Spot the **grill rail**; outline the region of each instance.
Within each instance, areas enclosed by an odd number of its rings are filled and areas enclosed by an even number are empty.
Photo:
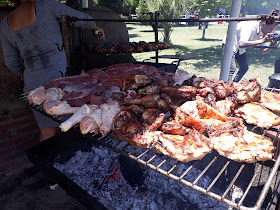
[[[127,157],[166,176],[183,184],[202,193],[218,200],[237,209],[247,210],[250,209],[260,209],[274,181],[274,191],[279,184],[278,181],[278,169],[280,165],[279,144],[278,138],[280,133],[280,128],[261,129],[255,126],[247,125],[248,130],[271,138],[270,133],[274,133],[272,140],[277,149],[273,160],[259,163],[241,163],[236,173],[222,193],[215,192],[214,187],[225,173],[231,167],[230,164],[237,163],[236,162],[221,156],[216,152],[214,151],[200,160],[192,161],[187,163],[175,161],[168,170],[163,168],[167,163],[175,160],[161,154],[157,154],[153,149],[145,149],[135,148],[128,143],[112,137],[110,134],[103,136],[99,134],[91,135],[93,134],[87,134],[86,136],[94,141],[107,147],[118,153]],[[249,182],[247,183],[243,194],[238,201],[234,201],[227,197],[241,175],[252,164],[256,167],[253,175]],[[259,194],[254,206],[245,206],[243,201],[249,200],[248,195],[254,184],[260,182],[261,177],[260,175],[267,166],[269,167],[269,174]],[[70,116],[66,115],[60,116],[52,116],[47,114],[44,110],[42,106],[35,106],[29,103],[27,99],[27,93],[20,95],[19,99],[33,108],[50,118],[60,123],[61,123],[68,119]],[[225,162],[219,171],[215,170],[216,174],[213,177],[209,186],[207,187],[200,186],[199,182],[204,176],[208,176],[209,171],[213,168],[215,163],[224,162]],[[186,175],[188,175],[193,168],[202,163],[202,161],[206,161],[206,166],[202,169],[200,174],[192,180],[186,179]],[[176,170],[180,164],[187,164],[187,169],[180,173],[176,173]],[[270,88],[266,88],[271,91],[277,91],[276,89]],[[78,130],[78,125],[73,128]]]

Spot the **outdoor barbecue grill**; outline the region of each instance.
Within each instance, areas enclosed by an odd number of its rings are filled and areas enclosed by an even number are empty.
[[[105,209],[95,198],[90,195],[72,180],[58,170],[53,166],[55,162],[63,163],[67,162],[77,151],[89,151],[95,143],[103,145],[120,154],[136,162],[184,185],[205,195],[213,198],[237,209],[260,209],[263,204],[273,203],[276,207],[277,197],[277,191],[280,182],[278,170],[280,163],[280,156],[278,155],[280,150],[279,140],[280,128],[274,127],[267,129],[261,129],[255,126],[247,125],[248,130],[268,137],[272,139],[276,147],[276,151],[273,160],[269,161],[254,163],[242,163],[236,162],[221,156],[215,151],[206,155],[203,159],[189,162],[188,163],[178,162],[174,163],[174,159],[156,153],[151,149],[145,149],[135,148],[128,143],[112,137],[110,134],[105,136],[88,134],[84,135],[80,134],[79,130],[79,124],[69,131],[58,135],[36,145],[28,149],[26,153],[35,166],[42,168],[49,175],[58,181],[59,184],[71,195],[75,197],[88,208]],[[19,99],[41,113],[54,120],[61,123],[68,119],[70,115],[57,116],[47,115],[42,106],[37,106],[30,104],[27,99],[28,92],[20,96]],[[158,63],[158,53],[156,50],[156,63],[143,62],[142,64],[153,65],[166,71],[175,72],[178,66],[174,64],[162,64]],[[236,186],[242,188],[244,194],[233,201],[229,196]],[[202,172],[196,176],[191,178],[188,176],[194,168],[198,168]],[[70,51],[69,46],[65,48],[68,61],[68,68],[72,68],[69,58]],[[202,183],[205,177],[210,178],[210,184],[206,187]],[[222,19],[200,19],[201,22],[217,21]],[[128,22],[123,20],[107,20],[101,19],[96,21]],[[240,20],[250,20],[247,18],[232,18],[227,20],[235,21]],[[183,22],[180,18],[179,20],[166,20],[166,22]],[[280,89],[271,88],[267,88],[267,90],[280,92]],[[186,169],[182,171],[178,170],[182,164]],[[154,41],[158,41],[157,32]],[[155,23],[164,22],[165,21],[161,20]],[[66,18],[62,23],[67,23]],[[133,22],[142,22],[138,20]],[[260,19],[266,17],[258,17]]]
[[[251,125],[247,125],[248,130],[272,138],[273,142],[277,149],[273,160],[260,163],[248,164],[250,163],[240,163],[233,161],[221,156],[215,151],[205,156],[202,160],[192,161],[187,163],[177,162],[167,169],[164,166],[174,160],[161,154],[157,154],[151,149],[137,149],[126,142],[113,138],[110,134],[102,137],[100,134],[94,135],[81,135],[78,130],[78,125],[68,132],[61,134],[63,137],[54,137],[27,150],[27,154],[30,159],[36,166],[46,168],[47,172],[57,180],[70,194],[75,196],[84,204],[88,207],[95,204],[97,201],[55,168],[53,167],[53,163],[58,160],[65,162],[78,150],[90,150],[92,144],[97,143],[105,146],[120,154],[160,173],[206,195],[216,199],[228,205],[238,209],[260,209],[265,200],[271,198],[271,203],[276,196],[272,193],[276,191],[279,184],[278,169],[280,164],[279,147],[279,140],[280,129],[273,127],[269,129],[261,129]],[[242,196],[234,201],[229,198],[229,194],[235,185],[239,185],[243,181],[242,188],[244,188],[244,192]],[[60,123],[65,121],[70,116],[53,116],[46,114],[42,106],[29,105],[33,108]],[[200,174],[192,179],[185,179],[186,175],[195,167],[202,169]],[[203,187],[200,182],[206,176],[211,178],[211,183],[208,187]],[[187,169],[179,173],[175,170],[182,164],[187,165]],[[27,94],[22,94],[19,99],[28,104]],[[267,90],[276,91],[280,91],[279,89],[271,88]],[[228,175],[226,183],[220,183]],[[273,194],[267,196],[269,192]],[[102,204],[98,206],[102,209]],[[219,190],[216,189],[219,185]]]

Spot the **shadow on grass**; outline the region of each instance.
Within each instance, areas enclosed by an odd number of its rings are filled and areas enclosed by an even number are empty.
[[[222,42],[222,39],[210,39],[206,38],[202,39],[203,38],[196,38],[198,39],[194,39],[192,40],[203,41],[218,41]]]
[[[132,30],[136,28],[137,27],[132,27],[131,26],[127,27],[128,30]]]
[[[197,70],[201,72],[206,72],[210,70],[208,69],[215,68],[218,66],[216,65],[221,66],[222,60],[222,49],[220,45],[218,45],[206,48],[194,49],[190,49],[187,47],[180,45],[174,45],[174,47],[178,49],[180,54],[192,55],[196,56],[197,61],[192,64]],[[266,65],[273,65],[273,67],[275,62],[280,56],[280,52],[279,54],[280,49],[271,51],[269,53],[265,54],[260,54],[257,49],[249,48],[248,50],[247,48],[247,52],[249,67],[251,63],[252,64],[259,66]]]
[[[139,35],[137,34],[129,34],[129,39],[137,37],[139,37]]]
[[[154,33],[153,29],[149,30],[142,30],[139,32],[153,32]]]

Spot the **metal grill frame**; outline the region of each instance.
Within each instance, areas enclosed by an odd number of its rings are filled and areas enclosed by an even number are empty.
[[[141,154],[135,155],[136,151],[141,149],[140,148],[136,148],[126,142],[122,148],[116,148],[124,141],[114,138],[109,134],[105,136],[101,136],[100,134],[87,134],[86,136],[94,141],[111,149],[116,152],[129,158],[168,177],[181,183],[204,194],[216,199],[224,203],[237,209],[248,210],[254,210],[260,209],[264,201],[275,176],[278,177],[278,169],[280,165],[280,155],[278,155],[279,149],[279,140],[277,140],[280,134],[280,128],[271,128],[269,129],[263,129],[262,135],[266,135],[269,130],[277,133],[274,139],[272,139],[274,144],[277,149],[275,155],[277,152],[277,157],[272,160],[274,164],[270,172],[265,184],[262,189],[257,201],[253,207],[247,207],[242,204],[244,201],[254,182],[257,178],[257,174],[261,171],[263,167],[265,162],[262,162],[257,168],[246,189],[239,202],[235,202],[226,198],[228,194],[244,168],[246,164],[251,164],[249,163],[243,163],[226,189],[222,196],[210,191],[212,188],[232,161],[234,160],[227,159],[227,161],[220,171],[217,174],[210,184],[207,189],[197,185],[197,183],[217,159],[220,155],[215,156],[193,182],[188,181],[184,179],[184,178],[191,169],[202,160],[196,160],[179,176],[171,173],[179,164],[185,164],[179,161],[171,167],[168,171],[161,168],[168,160],[173,158],[167,157],[157,165],[151,163],[158,156],[163,154],[157,154],[155,155],[147,161],[143,160],[145,157],[152,149],[147,149],[143,152]],[[27,97],[28,93],[20,95],[19,99],[30,106],[34,109],[40,112],[46,116],[60,123],[64,122],[66,120],[70,117],[69,115],[55,116],[50,115],[46,113],[41,105],[37,106],[28,103]],[[280,90],[273,88],[266,88],[266,90],[280,92]],[[250,129],[253,132],[259,129],[255,126]],[[129,147],[132,147],[131,152],[123,151]],[[79,125],[76,125],[73,129],[79,130]],[[117,140],[117,143],[112,144],[113,140]]]

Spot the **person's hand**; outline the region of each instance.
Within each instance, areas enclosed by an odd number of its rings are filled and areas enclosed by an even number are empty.
[[[103,29],[96,26],[95,26],[90,30],[92,30],[94,34],[98,37],[99,40],[104,40],[105,38],[105,34]]]
[[[274,33],[267,33],[263,39],[263,43],[267,42],[271,42],[273,39]]]

